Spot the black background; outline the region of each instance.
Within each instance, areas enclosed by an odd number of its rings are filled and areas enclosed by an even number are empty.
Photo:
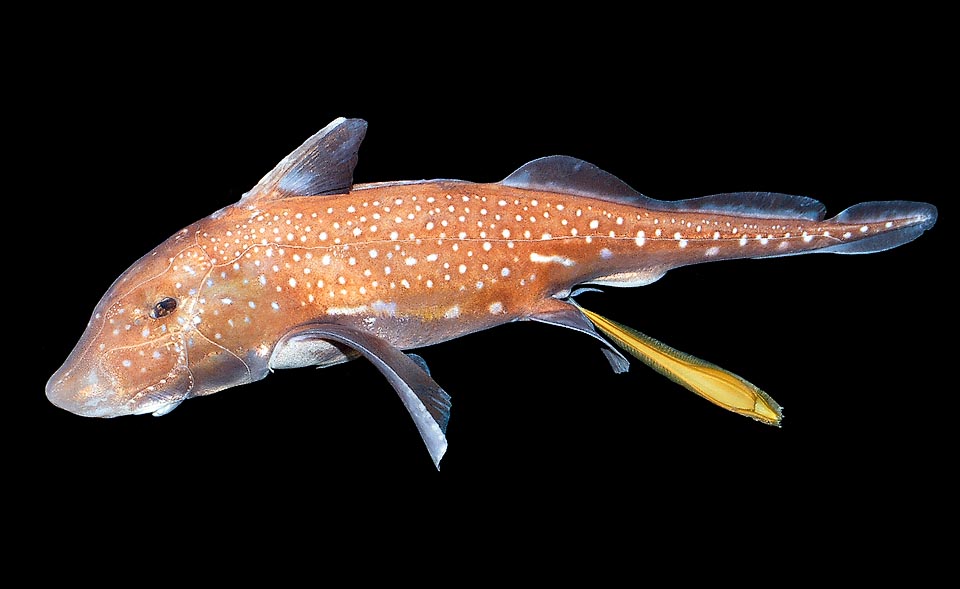
[[[17,398],[8,419],[21,435],[11,458],[11,480],[58,511],[98,519],[146,517],[157,523],[173,512],[236,513],[249,520],[317,521],[393,510],[414,521],[458,525],[493,504],[556,529],[604,522],[634,532],[660,517],[694,534],[718,515],[727,525],[769,530],[808,523],[827,536],[929,522],[939,516],[953,451],[947,357],[954,325],[948,279],[956,270],[949,203],[955,191],[955,101],[937,42],[906,47],[880,35],[853,43],[827,32],[831,51],[815,54],[806,43],[716,37],[684,59],[679,45],[600,44],[570,35],[508,49],[507,57],[449,55],[450,41],[373,44],[371,61],[324,39],[264,63],[258,46],[242,34],[212,52],[173,58],[162,38],[141,49],[134,35],[74,44],[46,73],[28,119],[37,127],[24,151],[32,161],[21,203],[39,212],[19,241],[29,286],[28,365],[7,395]],[[582,296],[583,305],[741,375],[770,393],[786,410],[782,429],[724,412],[635,362],[629,374],[614,375],[590,338],[530,322],[509,325],[422,350],[436,380],[453,396],[448,452],[437,473],[394,390],[363,360],[332,368],[279,371],[263,381],[187,402],[164,418],[84,419],[48,404],[42,386],[69,353],[103,291],[138,257],[186,225],[235,200],[303,140],[337,116],[362,117],[370,124],[354,180],[361,182],[443,177],[495,182],[530,159],[559,152],[595,163],[651,197],[672,200],[722,192],[755,190],[807,195],[825,202],[830,216],[862,200],[908,199],[938,204],[941,215],[936,228],[900,249],[868,256],[814,256],[722,262],[675,270],[653,285]],[[49,254],[29,258],[40,243]]]

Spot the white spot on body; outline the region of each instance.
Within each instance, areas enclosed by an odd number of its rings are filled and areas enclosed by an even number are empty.
[[[361,305],[353,307],[331,307],[326,310],[328,315],[357,315],[365,312],[369,309],[367,305]]]
[[[396,316],[397,310],[397,302],[385,302],[381,300],[378,300],[370,304],[370,308],[374,311],[382,315],[390,316],[391,317]]]
[[[708,257],[712,257],[716,256],[719,252],[720,248],[716,246],[715,246],[708,248],[705,252],[705,256]]]
[[[556,255],[543,255],[532,251],[529,258],[531,262],[540,263],[558,263],[566,267],[577,265],[575,261],[567,257]]]
[[[501,314],[503,311],[503,304],[498,301],[490,304],[488,308],[490,314]]]

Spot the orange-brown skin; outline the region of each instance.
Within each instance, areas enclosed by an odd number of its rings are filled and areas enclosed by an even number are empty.
[[[283,199],[249,212],[238,207],[218,219],[207,219],[196,228],[197,246],[211,261],[213,286],[201,285],[203,321],[198,329],[225,345],[270,346],[289,327],[321,316],[366,325],[400,348],[425,346],[537,312],[575,285],[602,279],[632,283],[651,281],[671,267],[719,259],[782,254],[832,245],[845,236],[880,231],[884,223],[848,225],[791,220],[747,219],[721,215],[661,213],[589,198],[513,188],[501,185],[443,181],[394,185],[359,185],[343,196]],[[420,324],[416,330],[400,328],[412,321]]]
[[[934,224],[937,211],[929,205],[899,201],[859,205],[830,220],[822,220],[817,201],[782,195],[736,194],[667,204],[640,196],[608,174],[572,158],[546,158],[529,163],[502,182],[482,184],[448,180],[350,185],[357,150],[366,128],[362,121],[338,119],[285,159],[243,199],[183,229],[129,268],[103,297],[77,347],[47,385],[47,394],[55,404],[82,415],[105,416],[168,411],[183,400],[263,378],[271,368],[335,364],[355,357],[357,349],[378,362],[396,388],[413,390],[411,415],[433,406],[433,419],[445,426],[445,393],[406,358],[391,351],[429,345],[511,321],[527,319],[545,320],[595,334],[589,323],[567,299],[576,284],[638,286],[655,281],[671,268],[713,260],[787,255],[819,250],[841,253],[869,253],[906,243]],[[445,447],[441,430],[431,451],[437,463]],[[432,420],[425,419],[421,432],[427,441]]]

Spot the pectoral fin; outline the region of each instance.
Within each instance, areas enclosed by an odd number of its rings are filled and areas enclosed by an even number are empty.
[[[316,339],[341,343],[354,349],[373,363],[386,377],[397,392],[412,418],[437,468],[447,448],[445,432],[449,418],[450,397],[429,375],[424,367],[384,340],[366,332],[342,325],[325,323],[308,323],[294,329],[282,338],[277,347],[304,345],[308,347]]]
[[[644,334],[578,306],[586,317],[601,331],[625,350],[658,372],[697,394],[721,407],[771,425],[779,425],[782,418],[782,409],[771,397],[751,383],[724,369],[672,348]]]

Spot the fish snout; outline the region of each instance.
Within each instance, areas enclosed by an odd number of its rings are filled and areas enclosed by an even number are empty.
[[[113,417],[151,413],[155,415],[164,415],[177,406],[188,394],[188,379],[172,371],[159,381],[127,382],[112,375],[98,362],[91,367],[83,363],[76,365],[69,361],[50,378],[45,387],[46,396],[53,405],[75,414],[88,417]],[[144,382],[158,382],[144,386]]]
[[[58,407],[78,415],[90,417],[112,417],[124,414],[123,403],[118,402],[118,396],[109,378],[101,374],[98,369],[82,370],[73,370],[64,364],[47,382],[45,392],[49,401]]]

